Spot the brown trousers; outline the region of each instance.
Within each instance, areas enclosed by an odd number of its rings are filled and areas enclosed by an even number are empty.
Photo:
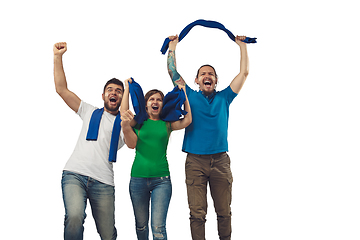
[[[232,196],[232,182],[233,180],[230,165],[230,159],[227,153],[222,153],[210,155],[197,155],[188,153],[185,166],[186,174],[186,181],[189,207],[190,211],[190,223],[192,238],[194,240],[205,240],[205,226],[207,210],[207,184],[209,181],[210,190],[217,216],[218,228],[218,232],[220,240],[231,240],[231,208],[230,208]]]

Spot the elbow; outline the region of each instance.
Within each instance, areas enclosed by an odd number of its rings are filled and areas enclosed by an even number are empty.
[[[136,142],[130,141],[126,141],[126,137],[124,140],[124,141],[128,148],[133,149],[137,148],[136,147]]]
[[[55,87],[56,92],[61,98],[64,94],[64,90],[58,87]]]
[[[134,149],[135,149],[136,145],[135,146],[131,145],[126,145],[129,147],[127,148]]]
[[[133,132],[132,128],[127,129],[129,128],[124,127],[122,130],[124,134],[124,143],[129,147],[127,148],[134,149],[136,147],[137,143],[137,137],[135,133]]]
[[[242,72],[243,75],[246,79],[248,77],[249,73],[249,69],[246,69],[246,70]]]
[[[171,79],[172,79],[173,75],[173,72],[169,69],[168,68],[168,73]]]
[[[248,69],[244,74],[245,78],[247,78],[249,74],[249,73]]]
[[[65,94],[66,91],[70,91],[67,89],[68,88],[60,85],[55,84],[55,89],[57,94],[61,96]]]
[[[190,115],[191,116],[187,116],[185,119],[184,128],[188,127],[192,122],[192,116]]]
[[[56,93],[61,96],[63,91],[59,90],[61,89],[56,88]]]
[[[55,89],[56,93],[60,95],[61,92],[61,88],[58,86],[57,85],[55,82]]]
[[[135,141],[132,142],[127,145],[130,149],[135,149],[136,148],[137,142]]]

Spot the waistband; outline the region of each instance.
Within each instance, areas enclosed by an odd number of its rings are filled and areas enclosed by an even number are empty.
[[[202,155],[190,153],[187,154],[190,156],[201,158],[207,159],[210,158],[216,158],[220,157],[224,155],[227,155],[227,152],[220,152],[222,153],[210,154],[204,154]]]
[[[154,180],[158,180],[171,179],[169,174],[168,176],[158,177],[152,177],[148,178],[144,177],[132,177],[131,175],[131,179],[139,179]]]

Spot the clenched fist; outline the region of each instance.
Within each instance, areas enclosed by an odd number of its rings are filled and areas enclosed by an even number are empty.
[[[129,110],[126,111],[122,113],[121,112],[121,117],[122,123],[121,121],[122,126],[129,125],[130,125],[130,123],[134,118],[134,114]]]
[[[55,44],[54,43],[53,52],[54,50],[54,55],[57,56],[61,56],[65,53],[67,49],[67,45],[66,42],[60,42]]]

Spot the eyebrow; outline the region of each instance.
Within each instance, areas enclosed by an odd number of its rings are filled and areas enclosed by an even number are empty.
[[[150,97],[149,100],[153,100],[151,99],[158,100],[164,100],[160,97],[156,97],[158,98],[152,97]]]
[[[107,90],[112,89],[114,88],[112,87],[110,87],[110,86],[106,88]],[[116,90],[120,90],[122,93],[123,89],[119,88],[116,88]]]

